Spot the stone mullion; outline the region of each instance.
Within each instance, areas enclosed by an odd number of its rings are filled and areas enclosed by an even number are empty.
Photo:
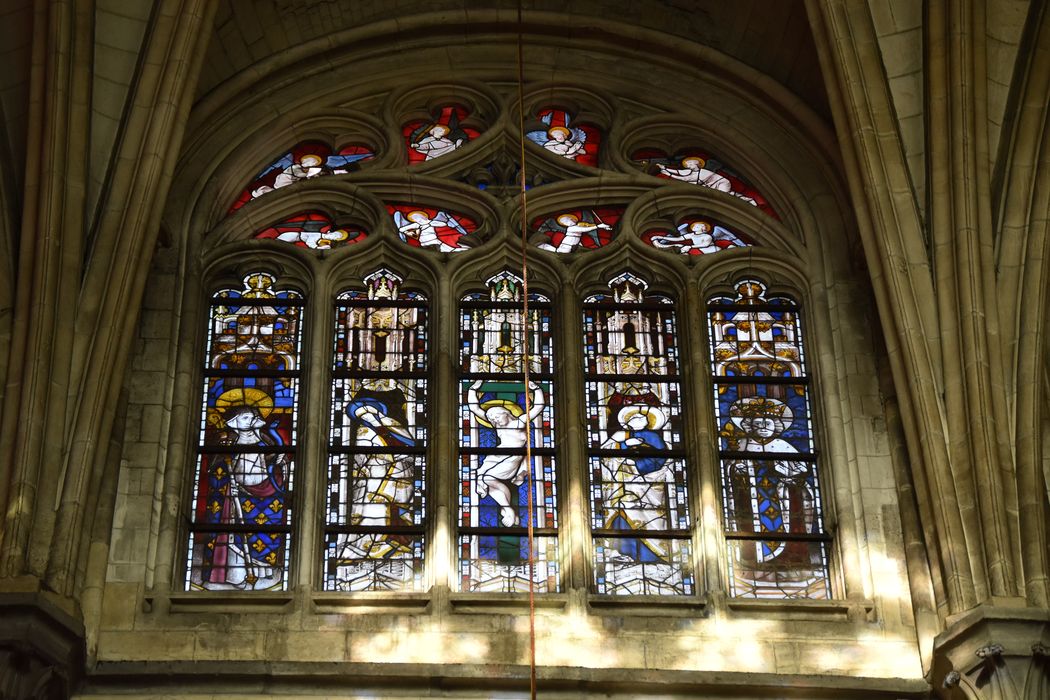
[[[79,359],[80,373],[75,375],[78,399],[72,424],[73,441],[68,447],[67,474],[72,476],[62,482],[54,548],[50,551],[47,578],[52,589],[63,591],[71,589],[74,536],[82,521],[85,491],[98,483],[100,436],[107,436],[114,418],[113,403],[118,393],[141,300],[160,221],[160,206],[168,187],[192,98],[216,4],[201,0],[164,0],[156,9],[144,59],[118,148],[118,160],[126,166],[116,168],[90,256],[81,294],[72,356]]]
[[[718,423],[712,400],[713,392],[709,344],[709,333],[706,294],[691,282],[686,287],[678,308],[678,333],[681,355],[688,358],[688,367],[682,367],[680,396],[684,396],[683,409],[687,411],[686,428],[686,448],[690,458],[688,467],[694,567],[699,575],[695,576],[697,592],[704,591],[715,606],[723,605],[728,593],[727,546],[724,536],[724,515],[721,500],[722,486],[717,431],[711,428]]]
[[[199,269],[194,268],[185,273],[182,291],[177,307],[180,311],[176,341],[179,347],[188,351],[179,352],[176,357],[172,383],[176,389],[172,397],[169,436],[166,445],[166,468],[156,478],[163,483],[158,495],[162,502],[155,548],[155,559],[148,564],[145,580],[147,592],[156,592],[160,598],[173,591],[183,591],[175,576],[181,581],[187,565],[184,558],[176,559],[177,555],[186,553],[187,544],[184,524],[190,515],[191,491],[193,487],[185,472],[195,470],[195,461],[191,455],[196,455],[199,436],[203,381],[202,372],[206,362],[206,329],[210,321],[210,299]]]
[[[943,406],[939,381],[941,366],[935,320],[937,315],[922,226],[913,193],[893,190],[890,183],[908,181],[908,174],[868,6],[846,0],[806,0],[820,60],[828,77],[826,82],[858,220],[858,225],[885,334],[896,385],[901,388],[902,412],[914,416],[907,424],[911,461],[925,470],[930,506],[923,517],[938,534],[936,545],[944,567],[944,581],[951,611],[963,610],[977,603],[970,554],[943,434]]]
[[[306,305],[300,318],[301,330],[300,374],[297,434],[293,438],[297,443],[294,485],[295,512],[291,523],[293,528],[288,545],[292,547],[291,568],[296,574],[289,577],[299,591],[318,590],[322,587],[318,573],[323,556],[326,503],[325,497],[329,471],[328,456],[329,434],[327,430],[331,414],[331,384],[334,295],[326,279],[316,279],[313,290],[306,290]]]
[[[853,301],[852,289],[843,284],[833,288],[836,294],[828,294],[823,284],[813,284],[801,309],[803,342],[807,356],[806,375],[810,382],[808,390],[815,415],[811,419],[811,429],[817,445],[823,444],[827,453],[818,461],[818,477],[825,506],[823,530],[836,536],[828,558],[840,564],[830,567],[832,598],[839,590],[850,600],[864,599],[872,587],[870,566],[862,551],[865,513],[854,432],[848,428],[852,390],[862,383],[859,377],[851,375],[844,358],[857,351],[854,347],[844,346],[844,340],[852,335],[847,329],[857,320],[847,317],[850,312],[843,300]],[[841,584],[836,586],[835,578],[841,578]],[[826,381],[834,377],[840,381]]]
[[[426,554],[427,578],[440,598],[453,587],[458,564],[458,482],[459,456],[458,409],[459,381],[456,369],[458,362],[459,313],[457,300],[447,275],[440,275],[428,308],[428,334],[434,347],[430,348],[430,383],[428,387],[429,444],[427,472],[428,520]]]
[[[974,5],[967,0],[957,0],[930,8],[928,26],[931,137],[929,146],[933,191],[942,194],[930,203],[930,221],[942,332],[941,340],[945,365],[945,398],[951,472],[955,474],[962,511],[974,510],[979,517],[966,524],[978,597],[1017,595],[1000,473],[1001,457],[995,432],[1004,405],[993,388],[1003,384],[996,380],[996,362],[990,357],[989,334],[995,336],[986,315],[994,306],[994,284],[989,290],[989,266],[993,265],[990,212],[986,179],[979,174],[987,170],[986,133],[974,126],[983,112],[975,105],[984,97],[977,82],[983,74],[973,67],[984,58],[974,58],[974,43],[958,33],[974,34]]]
[[[552,323],[555,334],[556,359],[554,389],[557,397],[554,432],[559,449],[557,454],[559,543],[562,563],[568,563],[568,576],[562,576],[563,589],[585,593],[592,589],[594,543],[591,534],[590,468],[586,448],[586,408],[584,396],[582,309],[578,293],[571,285],[564,284],[554,298],[558,303]]]
[[[39,3],[34,18],[34,37],[25,200],[21,232],[20,255],[11,348],[0,454],[12,470],[11,507],[6,509],[6,534],[0,566],[0,575],[44,575],[54,524],[54,490],[38,490],[37,485],[59,482],[67,424],[70,351],[82,259],[84,182],[87,154],[85,138],[89,113],[85,84],[90,68],[83,55],[91,47],[90,7],[69,2]]]

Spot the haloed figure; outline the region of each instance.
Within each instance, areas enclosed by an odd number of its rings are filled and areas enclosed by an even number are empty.
[[[529,431],[533,422],[542,412],[545,406],[544,390],[531,381],[528,388],[533,391],[532,402],[529,413],[525,415],[517,404],[502,402],[480,402],[478,393],[483,382],[479,379],[470,386],[467,398],[470,411],[484,425],[490,426],[495,431],[498,448],[524,448],[529,438]],[[477,490],[482,497],[488,495],[500,506],[501,522],[506,527],[518,525],[520,520],[511,504],[512,486],[517,487],[525,481],[529,467],[523,454],[499,455],[486,455],[478,471]]]
[[[223,453],[210,458],[215,492],[224,495],[217,503],[216,521],[222,524],[259,526],[281,524],[284,492],[283,481],[286,455],[260,452],[256,448],[274,447],[281,444],[266,428],[267,424],[256,407],[242,404],[225,409],[222,420],[227,429],[226,446],[247,448],[242,452]],[[206,575],[207,583],[246,588],[255,587],[258,582],[271,583],[279,574],[280,537],[259,533],[224,533],[217,535],[210,570]]]
[[[584,141],[575,139],[573,132],[569,127],[555,126],[548,129],[548,139],[543,145],[543,147],[555,154],[571,159],[576,159],[576,157],[584,153],[585,145]]]
[[[425,160],[431,160],[450,153],[464,144],[466,139],[462,136],[454,140],[449,137],[451,130],[448,126],[440,124],[434,124],[419,141],[409,144],[413,149],[425,155]]]

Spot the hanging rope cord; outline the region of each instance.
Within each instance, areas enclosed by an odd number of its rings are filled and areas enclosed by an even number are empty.
[[[535,505],[532,450],[532,436],[533,428],[530,416],[532,408],[531,365],[530,345],[532,328],[529,304],[528,249],[528,225],[525,132],[523,40],[522,8],[520,0],[517,7],[517,79],[520,151],[519,156],[521,215],[521,253],[523,313],[522,327],[523,333],[522,353],[524,382],[524,407],[527,422],[525,448],[527,499],[527,529],[529,632],[530,698],[535,700],[537,696],[535,605],[535,572],[534,533]]]

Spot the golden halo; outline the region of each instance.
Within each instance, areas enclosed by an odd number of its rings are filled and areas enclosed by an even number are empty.
[[[640,414],[645,416],[647,420],[649,429],[654,430],[658,427],[666,423],[666,417],[663,411],[658,407],[646,404],[635,404],[626,406],[620,409],[617,414],[617,419],[626,429],[628,420],[636,414]]]
[[[247,406],[255,408],[262,419],[267,418],[273,408],[273,400],[265,391],[249,387],[230,389],[220,395],[215,402],[215,408],[223,414],[226,409],[238,406]]]
[[[504,408],[516,418],[521,416],[524,412],[520,405],[513,401],[505,399],[491,399],[479,404],[480,409],[484,412],[493,407],[500,407]],[[479,424],[491,428],[493,427],[491,423],[476,416]]]
[[[316,160],[316,165],[320,165],[324,162],[324,158],[317,154],[311,153],[307,153],[300,156],[299,161],[301,165],[305,164],[304,162],[307,158],[311,158]]]

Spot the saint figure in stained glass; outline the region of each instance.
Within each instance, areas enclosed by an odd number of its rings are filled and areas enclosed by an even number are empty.
[[[529,390],[533,392],[529,413],[524,413],[522,406],[498,397],[483,402],[479,397],[479,390],[483,389],[484,380],[478,380],[469,387],[467,399],[469,409],[477,419],[479,424],[493,433],[486,442],[495,441],[494,447],[502,449],[519,449],[524,447],[529,439],[529,430],[545,408],[544,391],[533,382],[529,382]],[[524,454],[502,454],[486,454],[476,475],[477,490],[480,496],[490,498],[500,506],[500,523],[506,526],[518,525],[520,520],[511,502],[512,487],[520,487],[529,473]]]
[[[221,413],[221,426],[225,429],[218,446],[236,451],[208,455],[209,477],[210,517],[206,519],[209,524],[252,527],[278,525],[284,523],[285,477],[289,459],[283,454],[257,451],[287,445],[279,431],[266,421],[273,406],[272,398],[262,391],[250,388],[225,391],[215,402]],[[210,566],[206,566],[203,573],[205,587],[268,588],[280,582],[283,538],[260,531],[219,533],[212,542]]]

